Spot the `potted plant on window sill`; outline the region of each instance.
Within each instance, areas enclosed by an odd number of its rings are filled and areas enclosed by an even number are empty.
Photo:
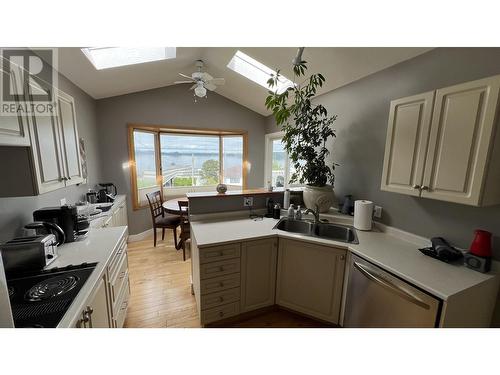
[[[271,89],[265,103],[267,109],[271,110],[278,126],[284,133],[282,142],[296,171],[290,177],[290,183],[298,182],[306,185],[303,194],[304,202],[308,208],[314,208],[317,204],[320,212],[327,212],[336,202],[333,188],[335,163],[328,164],[326,158],[330,153],[326,146],[327,140],[336,136],[335,131],[332,127],[337,115],[329,116],[325,107],[320,104],[313,104],[312,101],[317,91],[326,80],[321,74],[313,74],[308,78],[304,77],[307,69],[306,62],[301,59],[302,48],[293,62],[294,84],[279,94],[277,89],[283,80],[279,70],[268,80],[268,84]],[[306,79],[300,84],[296,83],[302,76]]]

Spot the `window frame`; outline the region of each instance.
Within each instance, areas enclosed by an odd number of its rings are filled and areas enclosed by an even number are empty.
[[[143,209],[149,205],[140,203],[137,182],[137,176],[134,139],[134,131],[146,132],[155,134],[155,140],[154,145],[155,151],[156,173],[156,184],[159,186],[162,197],[164,196],[162,174],[160,136],[162,134],[197,135],[219,136],[219,182],[223,177],[223,156],[222,137],[227,136],[241,136],[243,149],[242,152],[242,183],[241,190],[247,189],[248,171],[250,163],[248,161],[248,132],[244,130],[234,130],[212,129],[159,125],[135,124],[127,124],[128,128],[128,136],[129,158],[128,166],[130,170],[132,197],[132,205],[134,210]],[[173,198],[182,196],[186,193],[175,192],[168,196]]]
[[[265,135],[265,156],[264,179],[264,186],[267,186],[267,182],[272,180],[272,153],[273,141],[278,140],[282,140],[284,133],[283,131],[278,131],[280,132],[269,133]],[[299,184],[289,184],[290,176],[290,159],[287,151],[285,150],[286,157],[285,160],[285,177],[284,186],[277,189],[285,189],[295,187],[299,187],[303,185]],[[272,186],[276,189],[277,187]]]

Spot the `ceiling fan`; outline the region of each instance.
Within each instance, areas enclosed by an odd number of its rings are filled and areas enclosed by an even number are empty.
[[[226,79],[222,78],[214,78],[209,74],[202,71],[204,64],[202,60],[198,60],[194,63],[197,69],[197,72],[192,73],[191,76],[186,75],[180,72],[179,75],[190,80],[178,81],[174,82],[175,84],[194,83],[190,88],[190,90],[194,90],[195,95],[201,98],[206,96],[208,90],[213,91],[220,85],[224,85]]]

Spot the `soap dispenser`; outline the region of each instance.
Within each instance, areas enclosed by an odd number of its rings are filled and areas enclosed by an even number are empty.
[[[294,205],[292,204],[291,203],[288,209],[288,218],[289,218],[293,219],[295,215]]]
[[[302,218],[302,214],[301,207],[299,204],[298,207],[295,213],[295,219],[297,220],[301,220]]]

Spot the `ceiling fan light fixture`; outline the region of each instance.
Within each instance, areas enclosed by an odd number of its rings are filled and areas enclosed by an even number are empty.
[[[194,90],[196,96],[202,98],[206,96],[207,91],[203,85],[198,85]]]

